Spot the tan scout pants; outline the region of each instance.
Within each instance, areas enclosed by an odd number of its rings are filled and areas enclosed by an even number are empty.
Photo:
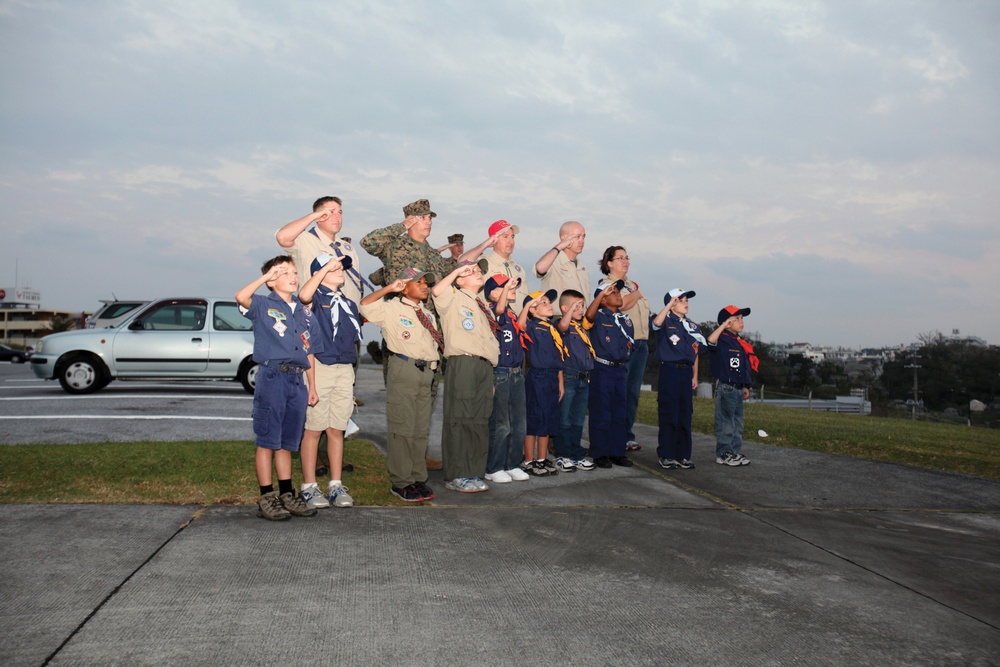
[[[449,480],[457,478],[484,477],[487,460],[489,441],[489,421],[493,406],[493,367],[489,362],[479,357],[463,356],[448,357],[448,367],[444,382],[444,391],[442,447],[445,478]]]
[[[425,456],[427,451],[430,421],[433,403],[431,392],[431,384],[434,374],[429,368],[421,371],[410,361],[404,361],[391,355],[388,360],[386,391],[387,441],[387,468],[393,486],[403,488],[415,482],[425,482],[427,478]]]

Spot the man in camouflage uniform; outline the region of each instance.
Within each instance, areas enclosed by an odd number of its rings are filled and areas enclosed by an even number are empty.
[[[361,246],[369,253],[382,261],[383,267],[370,275],[370,280],[377,285],[386,286],[392,282],[391,277],[399,275],[404,269],[413,268],[440,276],[448,275],[458,264],[454,258],[445,258],[427,242],[436,213],[432,212],[428,199],[420,199],[403,207],[405,218],[403,222],[372,231],[361,240]]]

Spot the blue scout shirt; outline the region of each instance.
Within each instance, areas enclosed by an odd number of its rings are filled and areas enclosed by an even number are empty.
[[[521,344],[520,338],[513,324],[511,309],[507,309],[507,311],[496,318],[501,330],[496,333],[500,348],[499,360],[497,366],[507,368],[518,368],[522,366],[525,356],[524,349]]]
[[[710,360],[712,373],[720,381],[749,388],[752,384],[751,367],[747,353],[740,344],[737,336],[727,331],[723,331],[715,345],[707,343],[711,354]]]
[[[629,359],[633,343],[630,338],[634,340],[634,326],[628,315],[620,311],[616,313],[601,306],[596,313],[593,327],[590,330],[590,339],[597,357],[606,361],[615,362],[624,362]]]
[[[697,340],[687,329],[684,324],[678,316],[670,311],[659,329],[653,323],[655,315],[650,318],[651,327],[656,333],[656,347],[655,356],[658,361],[676,363],[686,362],[693,364],[697,357],[699,344]],[[697,333],[697,325],[692,322],[691,324]]]
[[[587,342],[582,337],[577,327],[571,323],[567,331],[562,333],[563,340],[568,351],[568,355],[564,363],[564,369],[578,371],[589,371],[594,369],[594,357]],[[583,330],[582,336],[588,336],[587,332]],[[583,327],[581,323],[579,330],[582,331]]]
[[[321,344],[314,344],[310,337],[310,327],[312,323],[311,310],[299,302],[297,297],[293,295],[294,313],[291,305],[287,303],[277,294],[271,292],[266,295],[252,294],[250,308],[240,310],[253,324],[254,341],[253,360],[258,363],[282,364],[304,368],[309,368],[308,355],[322,349]]]
[[[563,366],[563,359],[553,335],[553,331],[557,331],[550,323],[529,317],[525,329],[531,340],[528,344],[528,357],[531,368],[538,369],[562,370]]]
[[[361,339],[359,315],[356,304],[339,291],[335,293],[320,284],[313,297],[313,319],[316,324],[316,338],[322,342],[322,351],[314,353],[316,360],[326,365],[341,364],[353,364],[358,360],[356,342]],[[334,317],[338,319],[334,325]]]

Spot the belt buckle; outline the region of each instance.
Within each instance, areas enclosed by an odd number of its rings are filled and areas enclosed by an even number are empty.
[[[424,360],[416,360],[415,359],[414,364],[421,372],[425,372],[424,371],[427,366],[427,362]]]

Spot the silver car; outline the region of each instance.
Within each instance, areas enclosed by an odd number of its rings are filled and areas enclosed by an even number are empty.
[[[126,378],[227,379],[240,381],[248,393],[253,393],[257,368],[252,360],[253,338],[250,321],[241,314],[235,300],[218,298],[173,298],[154,301],[112,328],[75,330],[48,335],[39,342],[30,360],[35,376],[44,379],[57,379],[65,391],[72,394],[83,394],[97,391],[113,380]]]

